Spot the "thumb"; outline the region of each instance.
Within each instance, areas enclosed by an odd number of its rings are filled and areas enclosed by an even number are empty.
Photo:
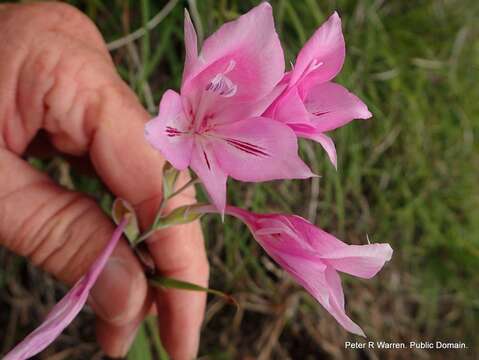
[[[94,201],[81,194],[65,190],[54,184],[47,176],[36,171],[25,162],[6,150],[0,148],[0,225],[0,243],[19,255],[28,257],[31,261],[67,284],[73,284],[85,273],[107,244],[113,232],[113,226],[111,222],[96,205]],[[92,292],[92,305],[99,316],[108,322],[118,326],[135,318],[141,311],[145,301],[147,290],[146,280],[141,267],[125,241],[121,241],[107,263]]]

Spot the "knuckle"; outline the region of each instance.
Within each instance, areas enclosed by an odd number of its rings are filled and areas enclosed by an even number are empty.
[[[36,113],[37,119],[31,119],[33,115],[24,111],[22,117],[26,123],[41,123],[37,125],[45,128],[53,137],[53,142],[63,151],[75,154],[81,154],[87,149],[93,133],[99,121],[98,111],[103,103],[103,98],[107,92],[103,88],[110,88],[116,77],[114,69],[99,51],[88,51],[81,47],[69,49],[66,39],[57,39],[57,44],[61,42],[66,46],[61,46],[56,50],[49,48],[39,51],[35,57],[31,59],[24,71],[37,78],[38,87],[32,90],[36,99],[41,99],[36,104],[42,104],[41,108]],[[30,101],[29,91],[23,91],[20,95],[21,100],[25,96],[25,102]],[[28,105],[23,109],[30,109]],[[51,84],[47,88],[46,84]]]
[[[112,233],[111,225],[107,222],[97,222],[96,224],[90,221],[90,227],[86,229],[83,222],[82,226],[83,232],[80,238],[77,236],[71,240],[76,242],[76,245],[72,251],[68,261],[55,265],[59,267],[58,273],[62,275],[60,277],[63,281],[72,282],[77,280],[87,272],[89,268],[103,248],[105,241],[97,241],[101,239],[108,239]],[[90,241],[96,245],[95,246],[85,244]],[[57,260],[52,258],[52,262]]]
[[[83,247],[88,239],[104,231],[105,226],[99,221],[95,221],[98,216],[96,205],[93,201],[78,193],[67,193],[56,196],[53,209],[46,210],[49,214],[40,226],[32,227],[25,233],[23,243],[36,243],[27,256],[31,259],[32,263],[55,275],[62,280],[71,282],[79,278],[87,269],[94,254],[95,247],[89,252],[90,247]]]
[[[55,195],[52,199],[45,200],[45,204],[41,204],[37,213],[32,221],[31,225],[26,228],[22,236],[22,243],[32,243],[36,245],[31,249],[31,253],[27,254],[36,265],[43,266],[54,253],[58,250],[64,248],[65,243],[70,242],[74,235],[72,231],[71,225],[80,214],[84,212],[84,200],[79,193],[60,193]]]
[[[0,100],[0,145],[10,149],[17,153],[21,153],[40,127],[45,127],[47,131],[61,133],[54,141],[63,145],[73,143],[72,147],[64,150],[76,154],[83,153],[88,145],[92,129],[88,125],[96,121],[84,122],[85,116],[95,110],[97,88],[111,81],[115,72],[111,59],[100,34],[92,21],[75,7],[62,3],[40,3],[38,4],[14,4],[0,12],[0,42],[6,41],[6,50],[1,62],[9,81],[14,85],[13,91],[7,91],[8,99]],[[74,139],[68,138],[74,133]]]
[[[133,120],[134,119],[138,118],[136,110],[142,108],[137,98],[128,86],[115,74],[108,74],[109,76],[104,78],[104,81],[97,86],[96,91],[100,106],[98,108],[98,113],[96,117],[96,124],[97,128],[101,125],[110,128],[116,124],[118,114],[122,113],[126,116],[131,115]],[[141,113],[141,117],[145,114]]]

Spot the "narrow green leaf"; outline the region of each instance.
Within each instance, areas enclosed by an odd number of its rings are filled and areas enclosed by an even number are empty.
[[[221,291],[204,287],[188,282],[172,278],[164,277],[159,275],[155,275],[149,278],[150,284],[154,286],[166,289],[176,289],[192,291],[197,291],[204,292],[223,298],[227,302],[236,306],[236,307],[240,307],[238,303],[232,296]]]
[[[158,360],[170,360],[169,356],[161,341],[157,320],[158,320],[156,316],[150,316],[146,318],[144,323],[150,335],[151,343],[155,352],[158,354]]]
[[[154,358],[151,349],[150,344],[150,340],[148,336],[146,327],[146,323],[143,323],[138,330],[136,337],[129,351],[127,356],[127,360],[151,360]]]
[[[151,360],[153,359],[166,360],[170,359],[161,342],[160,335],[158,329],[157,320],[156,316],[148,316],[141,325],[136,336],[135,340],[130,349],[127,356],[127,360]]]

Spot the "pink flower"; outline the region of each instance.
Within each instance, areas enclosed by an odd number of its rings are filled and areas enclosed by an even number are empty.
[[[111,254],[119,240],[127,223],[126,219],[122,221],[113,234],[111,239],[102,253],[89,270],[52,309],[42,324],[30,334],[4,357],[3,360],[20,360],[27,359],[41,352],[55,340],[67,326],[71,323],[81,310],[86,302],[90,291],[104,267],[107,260]]]
[[[268,254],[280,265],[300,284],[347,330],[355,334],[365,336],[361,328],[346,315],[345,310],[344,296],[338,271],[344,272],[359,277],[368,279],[376,275],[386,262],[390,260],[393,251],[389,244],[347,245],[333,236],[318,228],[303,218],[293,215],[269,214],[254,214],[238,208],[227,206],[226,213],[234,216],[246,223],[255,238]]]
[[[367,107],[360,99],[341,86],[331,81],[340,71],[344,62],[345,54],[345,45],[341,27],[341,21],[339,15],[335,12],[314,34],[308,41],[299,53],[292,71],[286,74],[278,87],[278,91],[284,90],[281,94],[267,110],[263,115],[273,118],[289,125],[299,137],[309,138],[318,142],[323,146],[335,167],[337,166],[337,158],[333,141],[324,132],[330,131],[342,126],[354,119],[366,119],[372,116]]]
[[[263,3],[236,20],[225,24],[215,33],[206,40],[199,54],[197,48],[197,37],[189,15],[185,15],[185,34],[186,56],[181,91],[181,95],[169,89],[162,97],[158,116],[147,123],[145,128],[146,138],[175,168],[181,170],[190,166],[200,178],[213,202],[220,212],[224,211],[226,200],[226,183],[228,175],[237,180],[257,182],[276,179],[307,178],[314,175],[298,156],[297,138],[292,129],[283,123],[264,119],[261,115],[279,93],[273,91],[284,74],[284,55],[274,26],[271,5]]]

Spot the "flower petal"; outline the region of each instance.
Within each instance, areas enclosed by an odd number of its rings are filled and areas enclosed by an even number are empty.
[[[224,74],[236,89],[234,96],[220,99],[227,103],[234,103],[256,101],[267,95],[281,79],[284,71],[284,54],[278,36],[275,30],[271,6],[265,2],[233,21],[225,24],[205,41],[197,62],[187,78],[186,77],[181,90],[182,95],[188,96],[195,107],[200,100],[202,91],[208,88],[209,83],[220,74]]]
[[[221,125],[255,117],[261,116],[265,111],[287,86],[286,83],[275,87],[269,94],[257,101],[246,103],[239,105],[231,105],[216,109],[214,118],[210,119],[209,124],[213,126]]]
[[[302,234],[302,238],[305,244],[306,244],[317,252],[321,259],[323,255],[330,253],[338,249],[340,249],[349,246],[343,242],[332,235],[321,229],[317,227],[305,219],[299,216],[294,215],[292,216],[288,216],[288,219],[292,225],[296,230]]]
[[[321,260],[308,259],[309,254],[306,250],[302,256],[297,253],[298,248],[294,246],[294,256],[285,246],[279,247],[274,241],[270,242],[262,241],[258,239],[259,242],[269,255],[318,301],[346,330],[358,335],[365,336],[360,327],[356,324],[346,315],[344,306],[344,296],[339,275],[333,268],[322,263]],[[283,241],[283,239],[275,241]]]
[[[315,129],[319,132],[326,132],[338,128],[355,119],[367,119],[372,116],[367,107],[359,98],[340,85],[330,82],[316,85],[309,89],[305,101],[305,105],[309,113],[311,113]]]
[[[314,130],[316,129],[310,130],[304,127],[295,127],[293,123],[290,127],[295,131],[296,136],[313,140],[321,144],[321,145],[326,152],[333,166],[337,169],[337,155],[335,146],[333,140],[328,136],[323,133]]]
[[[189,14],[185,8],[184,30],[185,48],[186,53],[185,58],[185,63],[183,75],[183,80],[189,77],[193,68],[196,63],[198,58],[198,54],[197,35]]]
[[[287,90],[281,97],[278,101],[274,114],[274,119],[282,122],[288,124],[293,124],[297,123],[302,124],[311,124],[311,115],[306,108],[298,92],[298,87],[294,87]]]
[[[299,157],[297,141],[295,134],[288,126],[270,119],[256,117],[217,127],[214,132],[218,139],[214,144],[214,152],[221,166],[229,175],[238,180],[255,182],[279,179],[308,178],[314,175]]]
[[[74,319],[86,303],[90,291],[98,277],[104,267],[106,262],[116,246],[120,238],[127,223],[126,218],[120,224],[114,232],[111,239],[99,257],[91,267],[87,274],[83,276],[57,304],[53,307],[43,323],[13,349],[3,357],[3,360],[21,360],[29,358],[41,352],[55,340],[61,333]]]
[[[275,115],[276,109],[279,104],[282,100],[285,95],[286,91],[285,91],[288,87],[290,81],[291,75],[291,71],[289,71],[284,74],[280,82],[278,83],[273,91],[277,94],[277,96],[273,98],[271,103],[262,115],[262,116],[270,118],[275,118]]]
[[[310,223],[306,220],[298,216],[289,216],[288,219],[296,231],[300,232],[304,241],[308,243],[318,254],[323,261],[337,270],[356,276],[364,278],[372,278],[384,266],[385,262],[390,260],[393,252],[389,244],[348,245],[335,237]]]
[[[332,252],[322,255],[321,258],[337,270],[359,277],[368,279],[376,275],[381,269],[384,266],[385,262],[390,260],[392,255],[393,251],[389,244],[371,244],[369,245],[351,245],[333,250]]]
[[[313,80],[317,83],[328,81],[335,77],[340,71],[344,61],[345,55],[345,45],[341,27],[341,20],[338,14],[335,12],[313,35],[304,46],[300,52],[295,63],[290,83],[290,87],[294,85],[301,79]]]
[[[345,312],[344,295],[342,287],[340,278],[336,271],[332,268],[328,267],[325,272],[325,276],[327,285],[329,292],[328,305],[327,303],[325,307],[338,322],[348,331],[355,334],[365,337],[363,330],[347,316]]]
[[[211,149],[211,144],[203,142],[202,140],[198,140],[195,145],[191,160],[191,167],[201,180],[207,192],[213,203],[221,214],[224,214],[226,203],[226,185],[227,175],[221,167],[217,160],[214,153]]]
[[[193,137],[189,133],[190,122],[186,117],[183,111],[182,102],[179,94],[171,90],[167,90],[163,96],[160,105],[160,111],[157,117],[149,121],[145,126],[145,136],[148,141],[155,149],[159,150],[166,159],[177,169],[182,170],[189,166],[193,147]]]

